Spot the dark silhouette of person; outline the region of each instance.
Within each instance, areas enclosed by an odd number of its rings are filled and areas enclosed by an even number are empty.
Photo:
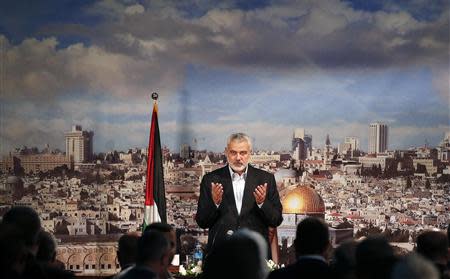
[[[380,279],[389,278],[393,267],[397,260],[394,254],[394,251],[392,247],[384,237],[380,236],[370,236],[359,243],[356,248],[356,274],[358,279]]]
[[[22,278],[34,278],[38,279],[43,278],[47,278],[43,269],[37,262],[35,257],[39,247],[38,238],[41,227],[40,219],[36,211],[29,207],[23,206],[14,206],[5,213],[2,220],[3,225],[15,227],[24,242],[27,255],[26,258],[26,264],[22,274]]]
[[[176,244],[176,231],[171,225],[159,222],[158,222],[148,225],[145,229],[145,231],[155,230],[161,232],[166,238],[169,243],[170,250],[169,257],[169,263],[171,263],[172,262],[176,252],[177,247]],[[168,271],[170,270],[166,270],[165,272],[159,275],[160,279],[173,278],[173,275]]]
[[[4,214],[2,221],[3,224],[8,224],[14,226],[19,230],[20,230],[23,237],[26,245],[30,253],[34,256],[36,255],[38,248],[38,236],[41,226],[40,219],[36,211],[29,207],[21,206],[14,206]]]
[[[328,278],[332,278],[331,270],[327,262],[330,247],[328,226],[320,219],[311,217],[307,217],[298,224],[296,232],[296,239],[294,240],[294,244],[297,260],[295,263],[288,266],[271,272],[268,278],[272,279],[285,278],[313,278],[317,279]]]
[[[425,231],[418,236],[416,240],[416,252],[417,252],[434,263],[438,270],[441,278],[450,278],[449,271],[447,267],[448,259],[448,248],[449,246],[448,239],[445,233],[438,231]]]
[[[262,279],[266,278],[268,272],[268,268],[265,260],[267,256],[267,244],[265,240],[259,233],[245,229],[240,229],[221,243],[214,247],[209,255],[206,259],[201,277],[203,279]]]
[[[24,274],[27,262],[28,255],[29,253],[25,244],[24,238],[21,232],[16,227],[9,225],[4,224],[0,224],[0,278],[9,279],[24,278],[22,275]]]
[[[53,237],[50,233],[41,230],[38,235],[38,248],[36,256],[36,261],[41,267],[45,273],[46,277],[50,279],[53,278],[57,279],[58,278],[64,279],[67,278],[73,278],[75,277],[73,273],[64,269],[64,264],[56,260],[56,243]]]
[[[123,270],[135,264],[137,255],[139,236],[136,234],[124,234],[119,238],[117,256],[119,264],[121,268],[121,270]]]
[[[447,237],[449,245],[448,252],[449,258],[447,262],[447,269],[450,270],[450,223],[447,227]]]
[[[409,279],[439,279],[439,272],[435,266],[430,261],[426,259],[418,253],[412,252],[399,260],[394,266],[392,274],[391,279],[402,279],[406,278]]]
[[[154,230],[152,231],[144,232],[142,236],[139,238],[136,262],[136,265],[128,267],[113,278],[120,279],[148,279],[159,278],[159,274],[166,270],[169,264],[169,256],[170,250],[168,241],[162,233]]]
[[[355,254],[356,250],[357,242],[353,240],[349,240],[342,243],[335,249],[332,258],[330,265],[333,273],[334,278],[339,279],[355,279],[356,277],[355,271],[356,265],[356,259]]]

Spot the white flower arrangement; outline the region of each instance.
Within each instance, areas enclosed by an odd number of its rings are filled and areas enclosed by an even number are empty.
[[[179,274],[183,276],[197,276],[201,274],[202,272],[202,261],[198,261],[198,263],[196,264],[192,263],[185,267],[182,265],[179,266]]]
[[[179,274],[183,276],[192,276],[196,277],[202,273],[202,261],[200,261],[196,264],[192,263],[185,267],[186,266],[180,265],[179,268]],[[284,264],[280,265],[276,264],[273,260],[267,260],[266,262],[267,266],[271,272],[272,271],[284,267]]]
[[[276,264],[273,260],[268,260],[266,261],[267,265],[267,266],[269,269],[271,271],[281,268],[285,267],[284,266],[284,264],[280,265]]]

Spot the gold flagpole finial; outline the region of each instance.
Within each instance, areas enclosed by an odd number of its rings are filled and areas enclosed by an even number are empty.
[[[153,92],[151,96],[155,103],[157,101],[158,97],[158,93],[154,92]]]

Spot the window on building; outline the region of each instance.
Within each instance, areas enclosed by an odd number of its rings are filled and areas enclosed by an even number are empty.
[[[111,269],[112,265],[111,267],[111,264],[108,264],[108,269]]]
[[[101,264],[101,269],[105,269],[105,265],[103,264]]]
[[[94,263],[92,266],[92,269],[95,269],[96,267],[96,265]]]
[[[89,269],[89,265],[86,264],[85,267],[85,269]]]
[[[70,265],[69,268],[71,271],[73,269],[73,265]]]
[[[76,265],[76,268],[77,270],[80,269],[80,265]]]

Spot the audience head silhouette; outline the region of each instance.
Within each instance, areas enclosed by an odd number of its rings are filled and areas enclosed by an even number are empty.
[[[160,232],[156,231],[149,231],[143,233],[138,242],[137,264],[144,265],[167,265],[169,248],[168,242],[164,235]]]
[[[328,227],[321,219],[310,217],[303,220],[298,224],[296,234],[296,238],[294,242],[296,252],[297,256],[310,255],[320,255],[326,257],[327,252],[330,246],[329,237],[329,232]]]
[[[356,266],[356,259],[355,254],[356,250],[357,242],[353,240],[349,241],[346,241],[340,244],[335,250],[333,256],[331,265],[335,278],[346,279],[352,279],[356,278],[355,270]]]
[[[28,255],[28,250],[21,232],[15,227],[11,225],[0,224],[0,278],[19,278],[25,269]]]
[[[439,279],[439,273],[435,266],[430,262],[419,254],[415,253],[412,253],[402,258],[394,267],[391,278],[394,279],[402,279],[406,278],[411,279]]]
[[[390,278],[391,272],[396,260],[393,249],[385,238],[380,236],[373,236],[367,238],[360,243],[358,245],[356,249],[356,270],[357,278],[366,279],[375,279]]]
[[[449,245],[447,236],[443,232],[437,231],[425,231],[418,236],[416,242],[417,245],[416,250],[417,252],[432,262],[438,270],[442,278],[447,278],[449,271],[447,266],[449,257],[448,253],[449,253],[448,249]]]
[[[139,236],[136,234],[124,234],[119,238],[117,255],[118,261],[121,267],[121,269],[124,269],[136,263],[136,261],[138,246]]]
[[[418,236],[416,241],[417,245],[416,251],[428,259],[434,262],[446,262],[448,254],[448,249],[449,245],[447,237],[444,233],[437,231],[427,231],[422,233]]]
[[[206,259],[202,276],[202,278],[221,279],[230,278],[241,279],[261,279],[266,278],[268,271],[265,260],[267,256],[267,244],[263,237],[256,232],[251,231],[247,229],[240,229],[222,243],[213,249]],[[230,268],[224,268],[225,263]]]
[[[146,227],[145,231],[155,230],[160,232],[164,234],[169,243],[170,251],[170,257],[169,259],[171,263],[176,253],[177,246],[176,243],[176,234],[175,230],[171,225],[159,222],[157,222],[151,224]]]
[[[40,219],[36,211],[29,207],[21,206],[16,206],[8,210],[3,217],[2,222],[4,224],[15,226],[22,234],[26,245],[31,253],[34,255],[36,254],[38,247],[38,236],[41,226]]]
[[[117,279],[141,279],[148,278],[146,279],[159,278],[159,274],[160,274],[167,270],[169,263],[169,244],[165,237],[161,232],[155,231],[147,231],[142,234],[137,243],[138,247],[137,249],[136,264],[124,270],[115,277]]]
[[[55,260],[56,256],[56,243],[53,237],[50,233],[41,230],[38,235],[38,241],[39,247],[36,256],[37,261],[47,263],[53,262]]]

